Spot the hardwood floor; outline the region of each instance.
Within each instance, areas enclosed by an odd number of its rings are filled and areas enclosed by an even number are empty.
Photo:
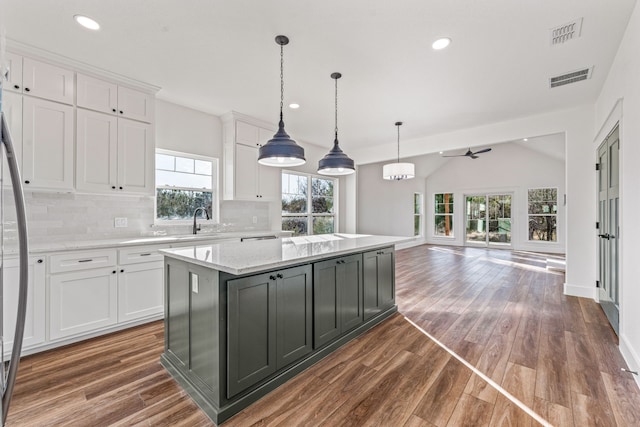
[[[521,407],[535,412],[541,419],[555,426],[640,426],[640,393],[630,374],[619,371],[625,364],[617,348],[617,339],[599,306],[591,300],[562,295],[563,273],[547,270],[545,256],[531,253],[424,245],[397,252],[397,303],[401,312],[340,349],[223,424],[233,426],[533,426],[541,424]],[[22,359],[7,426],[208,426],[212,424],[158,363],[163,347],[163,324],[157,322]],[[422,332],[419,328],[450,349],[453,355]]]

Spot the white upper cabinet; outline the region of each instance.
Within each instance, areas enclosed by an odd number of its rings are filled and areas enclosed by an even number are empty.
[[[225,133],[224,148],[224,186],[223,199],[228,200],[250,200],[269,201],[280,200],[280,196],[281,169],[260,165],[258,162],[259,148],[272,138],[275,132],[265,128],[257,126],[242,120],[230,119],[228,115],[225,119],[224,129]]]
[[[41,99],[29,97],[23,97],[23,137],[22,160],[22,178],[26,189],[31,187],[65,190],[73,190],[74,156],[74,107]]]
[[[153,162],[153,138],[151,125],[88,110],[77,109],[77,120],[76,188],[83,191],[94,192],[152,194],[154,189],[153,176],[154,167]]]
[[[154,98],[149,94],[122,86],[118,86],[117,84],[78,73],[77,78],[77,106],[80,107],[115,115],[122,117],[145,122],[152,122],[154,113]]]
[[[117,98],[118,92],[118,88],[116,84],[77,73],[77,106],[80,107],[111,114],[116,114],[118,106]]]
[[[22,56],[9,52],[5,52],[5,60],[7,63],[8,70],[6,83],[3,85],[3,89],[20,92],[22,92],[23,88],[22,67]]]
[[[9,60],[9,80],[6,88],[12,90],[28,95],[68,104],[74,104],[74,71],[69,69],[38,61],[30,58],[8,53],[7,56]]]
[[[118,88],[118,114],[123,117],[150,123],[153,119],[154,113],[154,99],[151,95],[124,87],[120,86]]]

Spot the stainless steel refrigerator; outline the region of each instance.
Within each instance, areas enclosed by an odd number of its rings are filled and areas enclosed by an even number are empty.
[[[0,417],[0,425],[4,426],[8,412],[19,364],[24,332],[28,290],[28,243],[24,197],[15,149],[2,106],[2,85],[7,75],[10,71],[6,66],[5,55],[4,28],[1,21],[3,14],[0,0],[0,147],[0,201],[0,330],[3,334],[0,338],[0,388],[1,394]],[[19,280],[4,280],[5,274],[5,215],[9,210],[17,236],[18,246],[16,250],[19,258]],[[6,331],[4,319],[8,316],[10,320],[6,323],[15,324],[15,331]],[[13,341],[11,350],[3,348],[8,336]],[[17,299],[5,299],[9,289],[11,295],[17,295]],[[9,358],[5,361],[5,354],[10,354]]]

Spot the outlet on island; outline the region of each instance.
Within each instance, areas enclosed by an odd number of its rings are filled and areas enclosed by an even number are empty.
[[[253,224],[257,224],[258,220],[257,216],[253,216],[252,218],[252,222]]]
[[[116,217],[114,221],[114,227],[117,228],[123,228],[128,226],[127,222],[127,218],[120,218]]]

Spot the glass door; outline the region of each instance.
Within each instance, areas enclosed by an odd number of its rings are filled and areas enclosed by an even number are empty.
[[[511,228],[512,224],[511,211],[512,194],[485,194],[483,195],[467,195],[465,205],[466,227],[466,236],[465,240],[466,244],[471,245],[507,247],[511,246]]]

